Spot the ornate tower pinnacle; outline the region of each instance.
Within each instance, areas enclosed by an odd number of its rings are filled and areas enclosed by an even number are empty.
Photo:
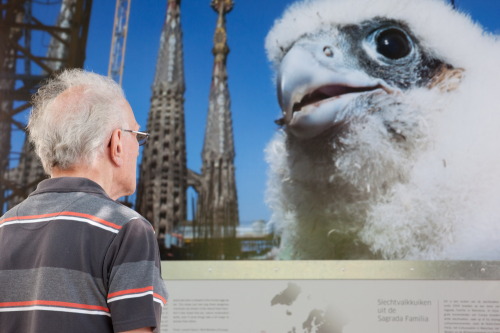
[[[212,0],[211,3],[212,8],[217,12],[220,14],[222,10],[223,13],[221,14],[224,15],[233,9],[233,1],[231,0]]]
[[[217,26],[215,31],[213,52],[214,56],[214,64],[209,99],[209,105],[204,143],[202,155],[203,162],[202,171],[202,189],[198,199],[197,221],[202,226],[206,236],[216,238],[234,237],[236,233],[236,227],[239,223],[234,161],[235,156],[229,94],[227,81],[226,60],[229,49],[227,45],[227,35],[225,25],[225,14],[231,10],[233,5],[232,0],[212,0],[211,5],[218,14]]]
[[[168,0],[167,14],[160,40],[160,47],[156,67],[156,71],[152,89],[151,105],[148,120],[147,129],[151,136],[150,142],[144,146],[142,161],[140,169],[140,180],[138,185],[137,210],[153,224],[159,238],[173,232],[175,227],[184,222],[186,218],[186,179],[187,175],[185,137],[184,105],[184,93],[185,89],[183,60],[182,33],[180,21],[180,0]]]
[[[214,35],[214,46],[212,51],[215,57],[215,62],[222,62],[225,66],[227,54],[229,53],[229,49],[227,45],[227,34],[225,26],[225,14],[230,12],[232,10],[233,4],[232,0],[212,0],[211,5],[214,10],[218,13],[218,17],[215,34]]]

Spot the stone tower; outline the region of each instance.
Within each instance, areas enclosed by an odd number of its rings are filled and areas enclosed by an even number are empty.
[[[196,217],[196,222],[199,227],[199,236],[209,238],[223,238],[234,237],[239,223],[234,161],[235,155],[229,93],[227,81],[226,61],[229,50],[227,43],[227,35],[225,25],[225,16],[233,7],[232,0],[211,0],[211,6],[218,14],[213,48],[214,62],[210,92],[207,122],[202,155],[201,190],[198,196],[198,207]]]
[[[180,0],[168,0],[167,14],[160,40],[160,45],[152,91],[151,103],[146,130],[150,133],[150,141],[144,147],[138,186],[136,209],[153,224],[159,239],[173,232],[175,228],[186,220],[186,205],[187,173],[185,140],[184,95],[185,89],[183,59],[182,34],[180,19]]]

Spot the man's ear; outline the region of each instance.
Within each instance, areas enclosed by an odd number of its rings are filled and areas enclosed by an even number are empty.
[[[109,155],[111,162],[117,166],[121,166],[123,163],[123,153],[122,136],[123,132],[119,129],[115,129],[112,134],[110,141],[109,150]]]

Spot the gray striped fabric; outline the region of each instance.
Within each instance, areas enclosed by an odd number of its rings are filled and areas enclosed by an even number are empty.
[[[161,309],[166,303],[167,295],[160,271],[159,251],[153,229],[147,221],[134,211],[110,199],[99,185],[85,178],[55,178],[42,181],[36,190],[23,202],[6,213],[0,220],[0,320],[1,332],[9,333],[20,332],[120,332],[142,327],[156,327],[155,332],[160,332]]]

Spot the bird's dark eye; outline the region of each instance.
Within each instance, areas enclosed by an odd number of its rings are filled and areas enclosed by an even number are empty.
[[[386,57],[394,60],[402,58],[408,55],[411,51],[411,43],[408,38],[406,34],[402,31],[394,28],[390,28],[379,33],[375,38],[377,52]]]

